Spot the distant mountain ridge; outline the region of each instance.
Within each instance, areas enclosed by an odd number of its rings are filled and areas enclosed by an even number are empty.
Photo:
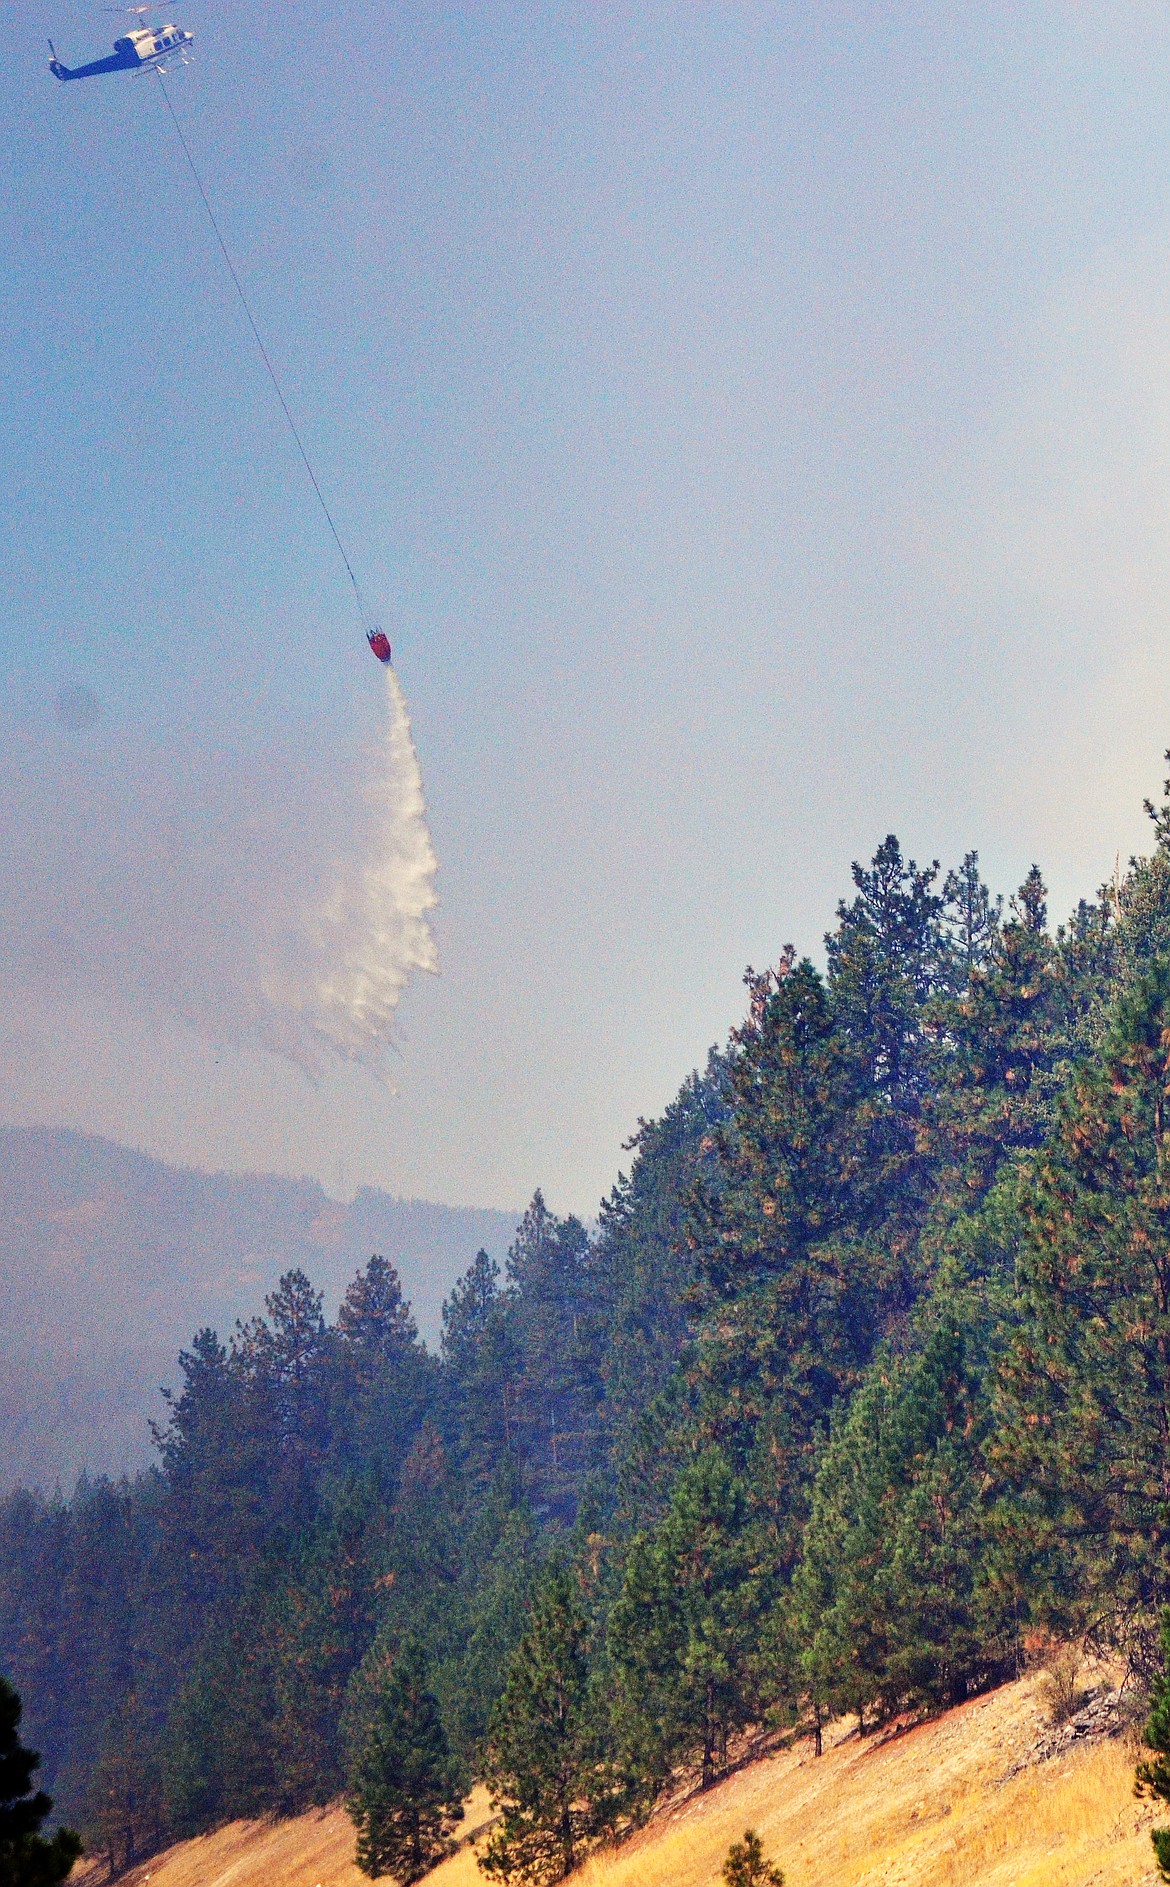
[[[375,1250],[396,1264],[424,1337],[436,1342],[442,1301],[481,1246],[502,1261],[520,1214],[403,1199],[363,1186],[348,1205],[331,1199],[316,1180],[203,1172],[174,1166],[96,1136],[52,1128],[0,1128],[0,1492],[19,1484],[69,1487],[81,1471],[118,1473],[150,1459],[148,1417],[160,1412],[159,1386],[175,1381],[177,1355],[198,1328],[210,1324],[226,1338],[237,1320],[258,1313],[279,1276],[293,1265],[303,1267],[333,1310],[349,1279]]]

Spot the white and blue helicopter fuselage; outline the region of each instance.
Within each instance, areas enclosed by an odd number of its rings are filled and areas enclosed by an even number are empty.
[[[182,61],[187,58],[195,36],[189,31],[172,23],[160,27],[138,28],[115,41],[113,55],[75,68],[68,68],[57,56],[54,46],[50,40],[50,70],[59,80],[74,80],[120,70],[139,71],[165,68],[168,61]]]

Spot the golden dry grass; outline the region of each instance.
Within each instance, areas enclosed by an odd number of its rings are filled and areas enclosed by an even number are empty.
[[[704,1796],[690,1798],[620,1847],[591,1857],[575,1879],[575,1887],[716,1887],[727,1848],[749,1825],[759,1832],[767,1855],[784,1869],[787,1887],[1040,1887],[1153,1887],[1155,1872],[1148,1832],[1155,1815],[1132,1796],[1134,1749],[1119,1740],[1096,1745],[1000,1781],[1013,1759],[1034,1740],[1042,1723],[1034,1682],[1025,1679],[882,1742],[842,1733],[819,1761],[806,1743],[755,1763]],[[134,1887],[150,1874],[150,1887],[360,1887],[350,1825],[340,1810],[280,1823],[240,1823],[172,1850],[135,1874]],[[427,1887],[484,1887],[472,1848],[467,1845],[433,1873]],[[480,1790],[469,1805],[468,1834],[483,1824],[487,1805]]]

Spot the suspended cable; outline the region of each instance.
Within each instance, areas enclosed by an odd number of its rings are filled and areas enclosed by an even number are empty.
[[[277,376],[274,366],[251,310],[243,287],[162,76],[161,72],[156,72],[158,83],[187,161],[245,315],[321,509],[343,561],[356,598],[359,612],[364,626],[366,618],[362,595],[353,569]]]

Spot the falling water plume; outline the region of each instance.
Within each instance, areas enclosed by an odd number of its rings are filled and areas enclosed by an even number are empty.
[[[438,863],[428,828],[422,780],[405,698],[394,670],[386,670],[388,716],[385,749],[376,775],[363,789],[367,840],[339,879],[329,900],[307,927],[321,955],[310,1022],[327,1047],[347,1057],[368,1062],[386,1042],[401,995],[413,972],[438,973],[437,949],[428,919],[437,902],[435,881]]]
[[[387,669],[375,735],[329,752],[293,721],[257,742],[245,721],[233,741],[211,739],[203,717],[161,738],[98,713],[59,712],[55,729],[41,742],[9,716],[11,742],[0,742],[0,788],[9,818],[9,843],[0,856],[0,1004],[105,1003],[147,1021],[174,1016],[216,1046],[262,1046],[316,1076],[330,1060],[354,1061],[384,1073],[398,1003],[412,975],[439,967],[431,926],[437,866],[405,699],[394,672]],[[84,807],[84,819],[59,817],[60,807]]]

